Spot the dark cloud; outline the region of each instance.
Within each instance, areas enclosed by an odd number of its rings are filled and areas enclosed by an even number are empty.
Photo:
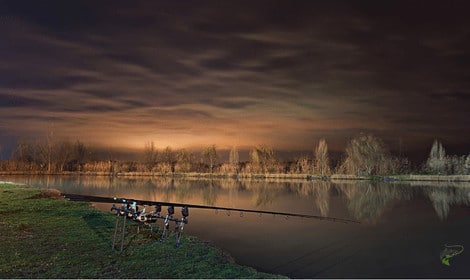
[[[0,16],[2,39],[0,43],[0,118],[12,120],[2,125],[21,135],[21,127],[29,133],[42,130],[52,123],[67,135],[92,138],[90,131],[99,131],[101,139],[125,139],[121,131],[129,131],[128,145],[139,145],[150,139],[160,139],[180,145],[202,145],[208,141],[230,146],[236,144],[251,145],[270,141],[273,146],[289,149],[311,149],[311,142],[323,135],[338,146],[356,133],[370,131],[392,140],[402,133],[405,141],[421,144],[433,135],[447,139],[453,143],[470,141],[461,131],[468,127],[467,111],[470,88],[470,40],[467,36],[470,20],[466,13],[470,5],[465,1],[412,1],[323,1],[262,1],[240,2],[191,1],[187,2],[163,1],[115,1],[111,2],[77,1],[72,3],[61,1],[2,1]],[[28,108],[29,114],[17,112],[17,108]],[[298,139],[298,145],[292,148],[293,139]]]
[[[72,32],[78,29],[91,28],[95,26],[105,11],[105,4],[98,5],[89,1],[73,1],[68,3],[58,0],[48,0],[44,1],[2,1],[2,7],[6,13],[14,17],[20,17],[35,24],[39,25],[48,29],[48,30],[60,32]],[[108,5],[107,6],[112,9],[112,6]]]
[[[18,107],[45,106],[49,105],[48,102],[43,101],[43,100],[25,97],[17,96],[10,93],[0,93],[0,108],[13,108]]]

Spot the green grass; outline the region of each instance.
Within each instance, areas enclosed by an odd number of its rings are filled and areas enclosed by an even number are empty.
[[[87,203],[73,202],[54,198],[39,190],[3,184],[0,188],[0,235],[2,239],[0,244],[0,278],[280,278],[281,276],[258,272],[253,268],[237,265],[227,254],[203,241],[185,235],[181,248],[175,248],[174,238],[160,243],[146,231],[137,232],[135,222],[128,221],[125,249],[121,252],[112,249],[111,244],[115,221],[114,215],[96,210]]]

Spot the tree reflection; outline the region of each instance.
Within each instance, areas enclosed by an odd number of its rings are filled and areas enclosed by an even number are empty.
[[[338,215],[338,209],[343,210],[341,203],[343,201],[352,217],[363,222],[376,223],[387,210],[392,208],[397,202],[411,199],[415,196],[425,195],[431,202],[438,217],[442,220],[446,219],[454,206],[463,205],[470,206],[470,189],[468,183],[446,182],[412,182],[388,183],[364,181],[324,181],[247,179],[238,180],[229,178],[219,179],[152,177],[68,176],[30,176],[22,178],[22,183],[32,186],[39,187],[55,188],[68,193],[84,194],[111,197],[121,197],[147,200],[202,203],[213,206],[218,202],[223,206],[228,203],[233,206],[246,204],[250,198],[253,206],[260,207],[271,205],[275,210],[277,202],[287,199],[311,201],[315,209],[319,211],[322,216]]]
[[[470,205],[470,190],[467,188],[460,188],[438,187],[431,187],[427,186],[429,187],[424,187],[424,191],[428,196],[431,201],[436,212],[439,218],[443,220],[447,218],[449,214],[451,206],[456,205]]]
[[[329,182],[322,181],[319,185],[318,184],[314,190],[315,202],[322,216],[328,216],[329,212],[330,202],[330,195],[331,183]]]
[[[212,180],[211,179],[208,183],[207,187],[203,189],[202,194],[204,203],[207,205],[212,206],[214,206],[217,200],[218,194],[218,192],[220,188],[220,186],[216,185],[214,181]]]
[[[285,190],[286,189],[291,192],[294,192],[302,198],[307,198],[314,197],[314,205],[320,212],[322,216],[328,216],[330,207],[330,200],[332,184],[330,181],[314,181],[312,182],[293,182],[285,186]]]
[[[376,223],[377,221],[382,215],[387,207],[391,208],[396,201],[407,200],[411,198],[411,192],[405,188],[396,185],[378,184],[367,182],[360,183],[354,182],[354,184],[348,183],[337,184],[338,189],[343,193],[347,200],[347,207],[351,214],[357,219],[371,223]]]
[[[270,188],[266,182],[262,182],[264,183],[260,183],[256,184],[256,187],[254,191],[253,198],[254,204],[259,207],[260,206],[264,206],[272,203],[274,199],[276,196],[276,190],[272,188]]]

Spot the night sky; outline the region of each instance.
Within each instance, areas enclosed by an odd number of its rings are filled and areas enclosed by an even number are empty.
[[[420,151],[428,152],[434,139],[440,140],[451,154],[470,154],[470,1],[177,1],[15,1],[0,1],[0,141],[4,157],[18,139],[41,139],[51,130],[56,136],[104,147],[136,149],[153,140],[158,148],[199,148],[214,144],[224,150],[236,145],[242,149],[263,144],[280,151],[311,151],[320,138],[325,138],[331,150],[343,150],[346,143],[360,133],[371,133],[383,139],[392,150],[411,154]]]

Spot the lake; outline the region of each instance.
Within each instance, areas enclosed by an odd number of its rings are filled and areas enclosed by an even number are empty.
[[[67,193],[161,201],[306,214],[357,220],[360,224],[270,215],[197,209],[190,209],[189,222],[185,227],[185,232],[211,242],[232,255],[238,263],[250,266],[262,271],[286,275],[292,278],[470,278],[470,183],[409,183],[387,183],[360,181],[327,182],[323,181],[287,180],[278,181],[219,179],[210,180],[155,178],[124,178],[81,176],[0,176],[0,181],[10,181],[43,188],[55,188]],[[464,245],[464,252],[450,259],[450,266],[443,265],[439,257],[446,245]],[[96,205],[104,209],[109,209],[109,205]],[[174,215],[180,217],[180,208]]]

